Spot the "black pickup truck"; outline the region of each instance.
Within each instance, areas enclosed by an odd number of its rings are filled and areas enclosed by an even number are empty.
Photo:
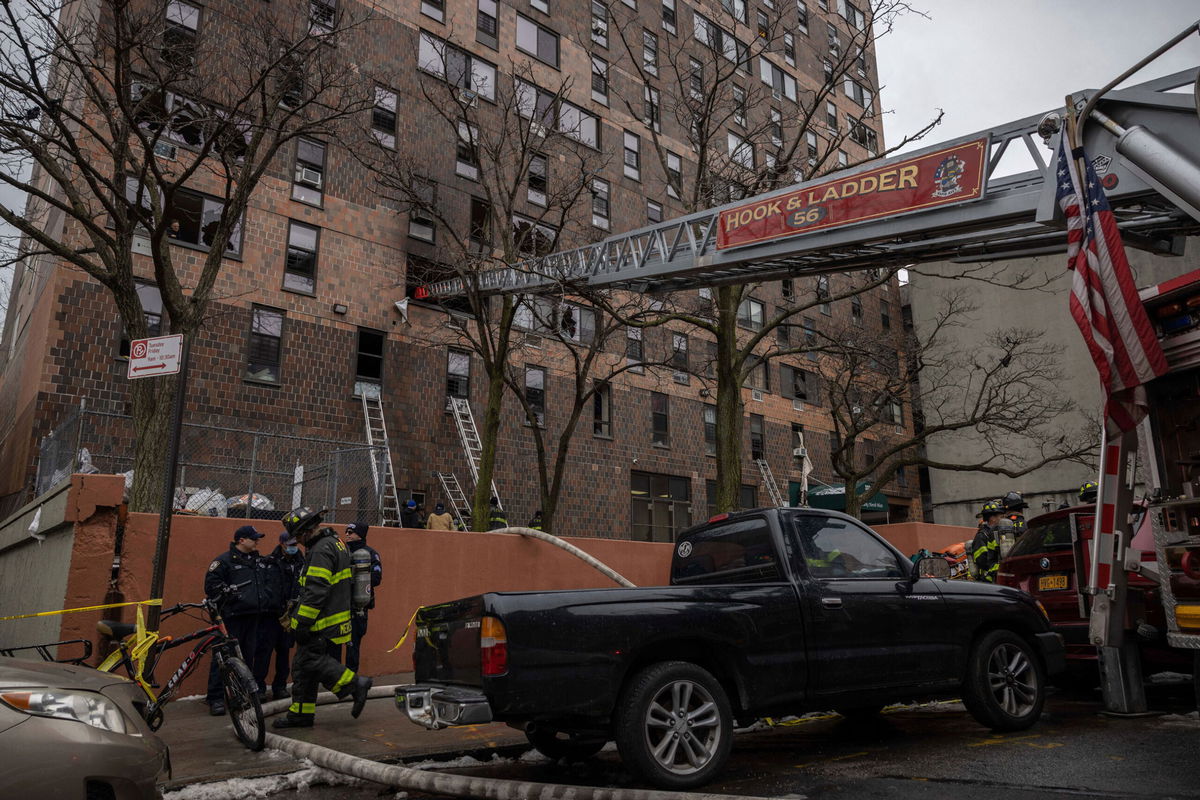
[[[431,728],[501,721],[524,730],[533,746],[551,758],[587,758],[615,739],[623,761],[650,784],[682,789],[707,783],[727,761],[734,727],[760,718],[832,709],[852,718],[875,714],[887,703],[960,695],[973,717],[989,728],[1006,731],[1026,729],[1040,717],[1047,674],[1064,669],[1064,646],[1034,599],[1017,589],[931,577],[949,574],[944,559],[924,559],[916,565],[856,519],[836,512],[781,507],[724,514],[678,535],[668,587],[489,593],[423,608],[418,617],[414,663],[417,683],[397,688],[396,703],[413,721]]]

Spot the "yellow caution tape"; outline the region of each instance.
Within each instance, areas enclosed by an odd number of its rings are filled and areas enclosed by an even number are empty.
[[[162,606],[162,598],[143,601],[137,601],[107,604],[76,608],[66,609],[0,617],[1,621],[50,616],[128,606],[138,606],[140,611],[140,606]]]
[[[424,607],[418,607],[410,619],[405,628],[403,634],[397,643],[386,652],[393,652],[401,647],[405,642],[419,613]]]

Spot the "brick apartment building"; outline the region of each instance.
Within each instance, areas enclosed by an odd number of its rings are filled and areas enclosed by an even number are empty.
[[[185,420],[216,429],[274,432],[337,442],[363,441],[364,421],[358,393],[379,385],[401,500],[412,494],[430,506],[441,498],[433,470],[455,472],[465,484],[469,471],[447,403],[447,393],[470,397],[477,408],[485,390],[477,361],[461,346],[432,346],[429,333],[446,328],[447,311],[416,299],[413,264],[438,262],[439,232],[379,197],[372,174],[334,142],[300,140],[264,179],[245,216],[236,249],[226,258],[204,325],[194,343]],[[643,95],[645,87],[628,62],[634,51],[647,61],[669,47],[719,53],[729,41],[750,42],[764,23],[781,32],[777,48],[744,75],[744,85],[767,88],[767,100],[746,109],[749,128],[775,114],[794,115],[804,92],[821,82],[832,53],[867,23],[862,13],[844,0],[627,0],[561,3],[554,0],[386,0],[374,4],[369,38],[376,107],[365,126],[426,163],[440,202],[470,226],[474,183],[458,162],[454,140],[431,126],[419,92],[419,53],[437,40],[502,85],[513,66],[572,81],[570,100],[588,132],[579,145],[596,151],[602,193],[591,201],[592,223],[570,232],[576,240],[592,240],[685,213],[657,160],[643,155],[635,178],[628,168],[630,147],[650,140],[649,119],[633,116],[618,98]],[[574,438],[556,529],[559,534],[660,540],[707,515],[715,473],[708,393],[699,380],[672,381],[669,374],[623,374],[605,400],[590,407]],[[40,441],[85,397],[89,407],[122,413],[128,404],[126,348],[119,316],[106,290],[74,267],[44,259],[18,268],[3,335],[4,371],[0,387],[0,493],[5,515],[31,499]],[[800,460],[792,454],[801,431],[818,481],[837,484],[829,459],[833,425],[821,396],[815,360],[799,356],[772,361],[744,390],[743,506],[769,504],[751,456],[765,456],[785,494],[799,478]],[[524,523],[539,502],[530,441],[518,405],[507,399],[495,479],[512,522]],[[899,288],[893,284],[848,301],[816,307],[797,326],[863,325],[902,343]],[[569,375],[558,368],[549,339],[515,351],[532,380],[543,382],[547,432],[560,428]],[[866,49],[852,79],[823,105],[830,121],[878,107],[873,51]],[[817,280],[808,278],[762,284],[744,304],[744,327],[753,328],[768,313],[817,291]],[[836,166],[870,157],[880,145],[879,122],[852,139],[809,139]],[[670,353],[680,332],[688,336],[693,370],[708,346],[694,330],[648,329],[638,343],[621,342],[631,356]],[[920,518],[916,471],[904,469],[885,488],[892,522]],[[173,0],[164,12],[200,38],[217,25],[216,0],[203,8]],[[685,182],[695,156],[678,121],[662,115],[658,137],[675,154]],[[146,264],[147,282],[141,296],[154,334],[162,311]],[[204,251],[199,228],[180,232],[176,247]],[[313,1],[313,14],[360,9],[341,0]],[[125,444],[90,441],[94,457]],[[637,47],[624,49],[618,34],[637,31]],[[910,428],[913,415],[903,408],[898,424]],[[731,152],[739,132],[736,120],[729,125]],[[394,304],[409,297],[406,319]],[[668,96],[674,89],[665,78],[657,89]],[[285,509],[290,498],[275,496],[276,508]],[[210,200],[198,185],[197,206]],[[808,397],[797,395],[806,377]]]

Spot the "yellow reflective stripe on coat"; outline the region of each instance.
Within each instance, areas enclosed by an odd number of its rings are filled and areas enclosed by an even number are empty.
[[[352,568],[346,568],[334,574],[332,580],[330,581],[331,585],[336,584],[342,581],[351,579],[352,575]]]
[[[310,619],[316,619],[321,611],[318,608],[306,605],[300,605],[296,610],[296,615]]]
[[[349,623],[351,615],[349,610],[317,619],[313,624],[311,629],[314,633],[340,623]]]
[[[316,577],[323,578],[326,582],[331,583],[333,582],[333,575],[330,570],[322,567],[314,566],[309,566],[306,571],[305,577]]]

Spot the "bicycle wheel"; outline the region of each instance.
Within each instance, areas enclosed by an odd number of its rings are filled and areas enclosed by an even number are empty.
[[[257,694],[257,684],[250,669],[243,660],[237,657],[228,657],[223,659],[219,667],[219,672],[223,685],[227,711],[230,715],[237,738],[250,750],[259,751],[263,749],[265,740],[264,714]]]

